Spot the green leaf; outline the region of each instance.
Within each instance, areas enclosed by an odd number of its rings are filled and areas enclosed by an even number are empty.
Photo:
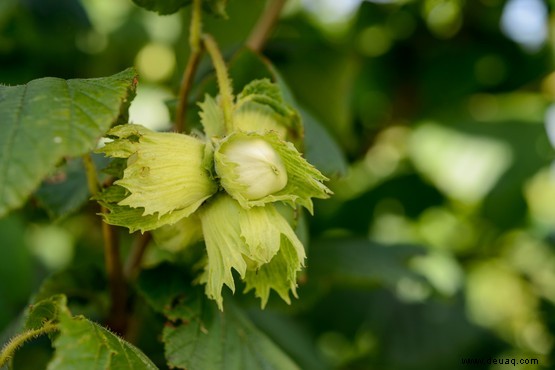
[[[156,311],[173,321],[188,319],[197,315],[200,308],[196,307],[202,302],[202,298],[204,294],[201,289],[190,287],[191,278],[183,268],[179,268],[168,264],[164,264],[152,269],[143,271],[140,276],[137,284],[139,291],[143,296],[149,305]]]
[[[190,370],[219,369],[237,370],[262,369],[298,369],[291,359],[264,334],[255,327],[240,309],[230,304],[226,304],[224,312],[220,312],[212,301],[208,300],[200,288],[190,286],[189,278],[183,269],[168,265],[164,265],[143,272],[137,284],[141,293],[152,308],[163,314],[173,322],[166,325],[163,334],[166,355],[169,367],[185,368]]]
[[[411,258],[426,253],[423,248],[413,245],[383,245],[363,239],[349,238],[337,238],[318,241],[311,246],[310,264],[308,274],[312,276],[312,280],[324,282],[329,281],[335,283],[366,287],[373,287],[383,285],[394,288],[401,279],[406,278],[423,282],[425,278],[408,268],[408,263]]]
[[[172,14],[178,11],[183,7],[187,6],[192,3],[192,0],[132,0],[135,4],[148,10],[157,12],[161,15],[165,15]],[[203,9],[207,12],[219,17],[227,18],[226,8],[227,4],[227,0],[205,0],[203,3]]]
[[[226,9],[228,1],[229,0],[205,0],[203,3],[203,8],[207,11],[219,17],[223,18],[227,18],[227,14]]]
[[[118,74],[104,78],[63,80],[56,78],[45,78],[34,80],[25,85],[13,86],[0,86],[0,128],[3,133],[0,137],[0,217],[12,209],[19,207],[38,186],[43,179],[64,156],[79,156],[94,148],[98,139],[120,116],[136,84],[136,73],[132,68]]]
[[[141,7],[151,11],[155,11],[162,15],[166,15],[174,13],[178,11],[179,9],[188,5],[193,1],[191,0],[132,0],[135,4]]]
[[[37,329],[41,327],[47,322],[56,323],[59,333],[54,342],[55,352],[54,356],[49,364],[48,369],[84,369],[158,369],[155,365],[138,349],[101,326],[81,316],[72,316],[67,307],[67,298],[63,295],[55,295],[30,306],[26,322],[26,329]]]
[[[238,308],[227,304],[225,313],[219,312],[214,304],[206,298],[200,289],[190,287],[184,274],[175,268],[164,266],[144,273],[139,280],[139,288],[151,306],[174,322],[181,323],[176,326],[169,324],[164,329],[163,338],[166,348],[166,355],[169,365],[179,368],[196,369],[235,369],[239,370],[258,369],[297,369],[297,367],[283,352],[252,324]]]
[[[0,219],[0,233],[1,237],[0,256],[0,330],[13,319],[24,305],[28,302],[28,297],[34,289],[33,284],[36,269],[34,265],[35,261],[25,241],[26,231],[24,221],[19,214],[15,213],[7,217]],[[18,284],[13,284],[15,280]]]
[[[69,161],[66,165],[44,181],[36,193],[36,196],[42,205],[47,211],[52,219],[57,219],[75,211],[89,199],[90,195],[87,183],[87,179],[85,170],[80,159],[74,159]]]
[[[109,303],[105,289],[106,287],[106,280],[102,271],[93,265],[80,265],[70,266],[69,268],[56,272],[45,279],[42,283],[39,290],[32,299],[33,302],[37,302],[47,299],[52,296],[62,294],[67,297],[67,305],[73,313],[84,314],[89,317],[97,317],[103,314],[107,311]]]
[[[300,107],[299,111],[301,115],[304,126],[304,146],[305,156],[308,162],[312,164],[326,176],[332,178],[344,177],[347,173],[348,165],[345,155],[335,140],[320,122],[312,115]]]
[[[48,367],[50,370],[79,369],[85,370],[92,369],[132,369],[136,370],[157,368],[139,349],[97,324],[88,320],[82,316],[71,317],[67,312],[60,316],[59,322],[60,334],[54,342],[56,352]]]
[[[231,305],[226,306],[225,313],[219,312],[215,306],[211,305],[205,306],[192,318],[185,323],[174,327],[166,326],[163,332],[163,340],[165,344],[165,350],[169,365],[177,368],[193,370],[212,369],[217,370],[221,369],[246,370],[272,369],[279,370],[300,369],[295,363],[264,334],[257,329],[239,309]]]
[[[61,313],[67,311],[67,298],[63,295],[55,295],[40,301],[34,304],[30,305],[27,315],[25,325],[25,329],[37,329],[43,326],[44,323],[50,321],[57,321]]]

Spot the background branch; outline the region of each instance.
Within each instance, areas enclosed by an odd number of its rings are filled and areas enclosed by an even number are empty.
[[[252,51],[260,52],[274,27],[278,19],[286,0],[271,0],[270,2],[256,24],[247,40],[246,44]]]
[[[186,127],[186,115],[189,95],[194,77],[203,52],[203,49],[201,41],[202,25],[202,17],[201,0],[194,0],[193,4],[190,29],[189,42],[191,53],[184,71],[178,97],[178,102],[176,110],[175,132],[184,132]]]

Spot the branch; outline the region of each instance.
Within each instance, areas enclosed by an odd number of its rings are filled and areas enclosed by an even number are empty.
[[[121,260],[118,244],[117,236],[113,227],[102,220],[101,226],[104,244],[104,248],[105,266],[109,284],[111,303],[109,317],[106,323],[111,329],[120,334],[125,333],[127,324],[126,303],[126,286],[123,276]],[[95,166],[90,155],[85,155],[83,158],[87,176],[87,180],[90,192],[94,196],[98,195],[100,189]],[[107,214],[108,210],[104,207],[100,207],[102,214]]]
[[[246,43],[247,47],[256,52],[260,52],[274,27],[278,19],[286,0],[272,0],[270,4],[266,8],[264,12],[253,29]]]
[[[201,0],[194,0],[193,4],[190,29],[189,42],[191,53],[184,71],[178,97],[178,102],[176,110],[175,132],[184,132],[185,128],[186,113],[188,102],[188,98],[192,85],[193,80],[201,58],[203,50],[201,42],[202,25],[202,21],[201,17],[202,13],[201,6]]]
[[[141,264],[144,254],[149,243],[152,239],[152,234],[147,231],[136,239],[131,249],[131,252],[126,262],[124,273],[128,281],[132,281],[136,279],[139,273],[141,268]]]

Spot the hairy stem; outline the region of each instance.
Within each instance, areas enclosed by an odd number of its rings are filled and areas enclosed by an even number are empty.
[[[227,130],[229,133],[232,129],[233,94],[231,82],[225,62],[217,44],[211,35],[205,34],[203,37],[204,44],[212,60],[215,69],[218,82],[220,97],[220,105],[223,111],[225,124]]]
[[[15,337],[6,344],[0,353],[0,368],[6,365],[13,356],[16,350],[20,347],[26,342],[30,340],[38,337],[44,334],[52,332],[58,330],[58,326],[54,323],[46,322],[43,327],[37,329],[29,330],[23,332]]]
[[[203,52],[203,46],[201,42],[202,24],[202,19],[201,0],[194,0],[192,10],[190,29],[189,42],[191,53],[184,71],[179,92],[178,102],[176,110],[175,127],[176,132],[183,132],[187,128],[185,124],[188,100],[189,95],[194,77]]]
[[[261,51],[265,43],[268,38],[278,19],[286,0],[271,0],[271,1],[253,29],[246,43],[247,47],[254,51],[259,52]]]
[[[106,323],[111,329],[120,334],[125,333],[127,321],[126,306],[126,287],[123,275],[122,266],[117,237],[115,230],[112,226],[102,221],[101,225],[104,244],[104,254],[106,271],[108,278],[111,302],[109,317]],[[83,158],[86,171],[88,184],[90,192],[94,196],[98,195],[100,189],[95,166],[90,155],[85,155]],[[107,214],[108,210],[104,207],[100,207],[102,214]]]

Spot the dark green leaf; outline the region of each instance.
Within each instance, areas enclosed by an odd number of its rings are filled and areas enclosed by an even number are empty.
[[[283,353],[276,345],[253,325],[239,309],[231,305],[226,306],[225,312],[220,312],[214,303],[204,299],[205,304],[197,306],[202,310],[182,324],[175,326],[165,326],[163,334],[167,357],[169,365],[174,367],[193,370],[212,369],[231,369],[244,370],[273,369],[277,370],[298,369],[288,356]]]
[[[54,356],[49,364],[48,369],[84,369],[158,369],[155,365],[138,349],[101,326],[81,316],[72,316],[66,305],[68,299],[63,295],[56,295],[30,306],[26,323],[26,329],[37,329],[47,322],[56,322],[59,332],[54,342],[55,352]]]
[[[227,18],[228,16],[226,10],[228,0],[205,0],[203,3],[204,9],[212,14],[222,18]]]
[[[166,15],[171,14],[177,12],[181,8],[190,4],[193,0],[133,0],[135,4],[148,10],[155,11],[162,15]]]
[[[172,14],[178,11],[183,7],[187,6],[192,3],[192,0],[133,0],[135,4],[148,10],[157,12],[161,15],[165,15]],[[226,18],[227,16],[226,10],[227,0],[207,0],[203,2],[203,9],[208,12],[219,17]]]
[[[53,175],[46,179],[36,193],[36,196],[42,205],[48,212],[52,219],[56,219],[71,213],[76,210],[89,199],[89,194],[85,170],[80,159],[69,160],[65,168],[59,170]]]
[[[62,312],[67,311],[66,302],[68,301],[64,295],[55,295],[31,305],[28,311],[25,325],[26,329],[36,329],[42,327],[45,322],[50,321],[57,321]]]
[[[309,332],[305,326],[290,317],[270,311],[253,310],[249,312],[249,318],[275,342],[285,349],[300,366],[304,369],[322,370],[330,368],[325,362],[321,354],[317,349],[315,344],[311,338]]]
[[[396,245],[386,246],[364,239],[339,238],[318,241],[311,245],[310,263],[308,272],[315,280],[336,282],[358,286],[369,287],[380,285],[395,287],[401,278],[409,278],[422,281],[423,277],[410,270],[407,265],[410,258],[424,254],[425,250],[423,248],[411,245]]]
[[[27,302],[33,288],[33,271],[34,265],[32,256],[25,242],[25,226],[19,214],[14,214],[0,220],[0,253],[2,257],[0,261],[0,329],[12,320]]]
[[[335,178],[347,175],[347,162],[344,154],[338,144],[324,127],[309,113],[301,107],[299,110],[303,121],[305,136],[304,148],[307,161],[312,164],[322,172],[326,176]]]
[[[0,217],[12,209],[19,207],[44,178],[63,157],[83,155],[94,147],[98,138],[118,119],[131,91],[135,86],[135,70],[129,69],[118,74],[104,78],[64,80],[53,78],[44,78],[32,81],[25,85],[13,86],[0,86],[0,127],[3,133],[0,137]]]
[[[54,342],[56,352],[47,369],[55,370],[76,369],[131,369],[136,370],[157,368],[139,349],[97,324],[88,320],[82,316],[73,317],[68,314],[62,314],[59,322],[60,334]]]
[[[226,306],[224,312],[219,311],[215,303],[207,299],[202,289],[190,287],[190,281],[185,273],[167,265],[143,273],[139,281],[139,287],[147,302],[157,311],[162,313],[172,321],[164,327],[163,338],[169,367],[184,368],[191,370],[200,370],[209,369],[213,370],[226,369],[232,370],[267,369],[285,370],[298,368],[291,359],[264,334],[258,330],[240,309],[230,304]]]

